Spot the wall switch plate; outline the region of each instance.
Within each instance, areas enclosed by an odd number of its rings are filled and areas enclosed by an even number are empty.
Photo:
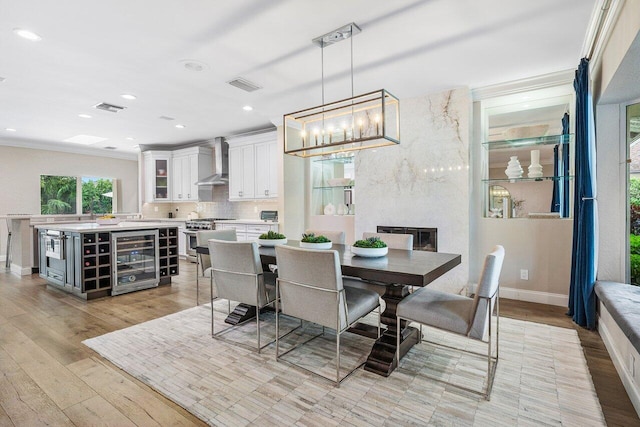
[[[154,208],[154,212],[158,212],[158,208],[156,205]]]
[[[526,269],[521,269],[520,272],[520,279],[523,280],[529,280],[528,270]]]

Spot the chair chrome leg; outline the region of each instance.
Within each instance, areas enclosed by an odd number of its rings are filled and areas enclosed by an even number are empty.
[[[214,335],[214,316],[213,297],[213,280],[210,281],[211,302],[211,324],[212,338]]]
[[[336,363],[336,382],[338,388],[340,385],[340,334],[337,330],[336,333],[336,358],[337,356]]]
[[[260,310],[259,307],[256,307],[256,316],[257,336],[257,351],[260,355],[261,350],[260,341],[260,325],[259,314]]]
[[[379,304],[378,309],[378,315],[377,334],[377,338],[379,339],[381,336],[381,307]]]
[[[396,367],[397,369],[400,365],[400,322],[401,320],[399,316],[396,316],[397,323],[396,324],[396,363],[397,363]]]

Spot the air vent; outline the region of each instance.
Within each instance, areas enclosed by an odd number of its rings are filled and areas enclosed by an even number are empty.
[[[126,107],[123,107],[103,102],[102,103],[96,104],[94,108],[102,110],[116,113],[124,109]]]
[[[262,88],[262,87],[241,77],[239,77],[227,82],[229,84],[240,89],[244,90],[248,92],[252,92]]]
[[[105,148],[103,149],[110,150],[116,150],[116,147],[112,146],[106,146],[102,148]]]
[[[174,118],[167,116],[166,116],[162,115],[164,116],[159,116],[159,119],[169,121],[175,120]]]

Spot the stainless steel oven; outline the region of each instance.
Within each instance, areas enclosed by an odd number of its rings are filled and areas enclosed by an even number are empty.
[[[197,231],[210,230],[215,230],[215,221],[228,220],[228,218],[202,218],[200,219],[186,221],[186,231],[183,232],[186,236],[186,259],[191,262],[196,263],[197,261],[196,255],[197,241],[196,235]]]

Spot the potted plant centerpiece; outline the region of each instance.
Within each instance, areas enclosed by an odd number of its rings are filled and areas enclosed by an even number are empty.
[[[269,230],[267,233],[260,234],[258,241],[259,245],[264,246],[274,246],[287,243],[287,239],[285,235]]]
[[[351,248],[351,252],[356,255],[364,257],[379,257],[387,255],[388,251],[387,244],[378,237],[371,237],[366,239],[356,241]]]
[[[322,235],[316,236],[313,232],[308,234],[302,234],[302,238],[300,244],[300,248],[319,249],[330,249],[332,246],[332,241],[326,237]]]

